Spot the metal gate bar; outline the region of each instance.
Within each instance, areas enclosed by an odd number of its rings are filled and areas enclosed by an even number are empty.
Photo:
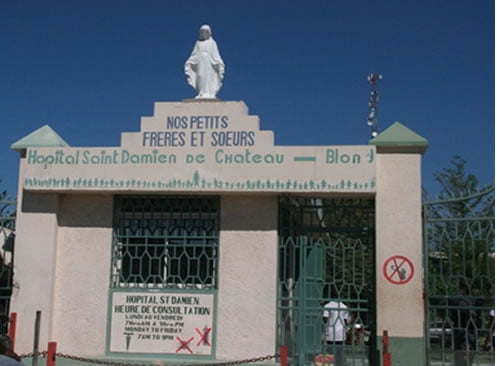
[[[494,345],[494,330],[495,272],[494,195],[494,186],[479,192],[459,198],[452,197],[423,203],[424,221],[424,251],[426,307],[426,341],[428,365],[491,365],[495,364]]]
[[[6,334],[8,329],[9,320],[10,300],[12,294],[13,284],[14,243],[15,241],[15,217],[16,201],[12,200],[0,200],[0,334]]]
[[[336,358],[345,358],[348,365],[378,365],[376,346],[375,272],[374,267],[375,241],[374,222],[374,199],[331,199],[294,196],[287,196],[280,199],[279,214],[279,251],[278,342],[289,346],[289,356],[291,365],[308,365],[321,355],[332,355]],[[344,313],[344,306],[348,315],[343,334],[337,335],[343,330],[340,326],[334,338],[330,333],[333,328],[328,322],[333,310],[338,314]],[[343,345],[329,340],[339,340],[343,338]]]

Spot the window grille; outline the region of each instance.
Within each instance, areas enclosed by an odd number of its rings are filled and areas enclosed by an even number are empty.
[[[116,196],[115,201],[112,254],[112,271],[111,288],[198,288],[217,288],[217,265],[219,234],[219,197],[147,196]]]

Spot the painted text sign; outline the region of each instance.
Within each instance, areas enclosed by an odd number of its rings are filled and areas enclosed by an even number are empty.
[[[165,117],[163,128],[159,130],[142,132],[142,146],[147,147],[231,147],[254,146],[256,139],[256,131],[242,130],[232,130],[228,115],[199,115],[187,116],[169,115]]]
[[[242,102],[223,102],[206,105],[201,103],[157,103],[155,116],[142,118],[141,132],[122,133],[121,147],[107,148],[79,148],[69,147],[28,149],[25,158],[24,188],[34,190],[85,190],[168,191],[228,191],[331,192],[374,192],[376,187],[375,176],[376,148],[367,145],[355,146],[275,146],[272,131],[260,130],[258,117],[247,115]]]

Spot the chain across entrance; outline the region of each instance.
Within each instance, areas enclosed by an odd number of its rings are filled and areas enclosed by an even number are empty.
[[[56,353],[53,355],[57,358],[63,358],[84,363],[112,366],[152,366],[157,365],[157,362],[143,363],[137,363],[113,361],[98,359],[88,358],[62,353]],[[197,362],[189,364],[187,363],[176,364],[167,362],[167,366],[228,366],[235,365],[250,364],[267,361],[275,360],[280,358],[280,354],[271,355],[241,360],[222,362],[212,362],[203,364]],[[45,358],[49,356],[49,351],[43,351],[38,353],[38,357],[42,357]],[[31,358],[35,355],[32,353],[19,355],[20,359]]]

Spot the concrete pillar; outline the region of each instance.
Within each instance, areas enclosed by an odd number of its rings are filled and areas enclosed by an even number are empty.
[[[384,329],[388,331],[393,365],[414,366],[425,364],[424,319],[423,276],[423,252],[421,184],[421,156],[428,146],[428,141],[397,122],[371,141],[370,145],[376,145],[377,153],[376,177],[377,181],[376,202],[376,260],[377,282],[377,328],[378,344],[381,348],[381,337]]]
[[[221,222],[219,268],[219,283],[217,325],[217,359],[241,359],[275,354],[276,324],[277,262],[277,234],[278,200],[276,196],[223,196],[221,202]]]
[[[16,352],[23,353],[32,351],[33,347],[35,315],[39,309],[42,313],[40,336],[40,349],[44,349],[51,338],[52,334],[53,302],[53,293],[56,263],[56,252],[58,228],[57,222],[58,198],[57,194],[45,194],[30,192],[24,192],[18,206],[16,229],[16,243],[23,243],[15,246],[14,273],[15,288],[11,303],[11,312],[18,312],[18,319],[16,341]],[[15,263],[23,263],[23,270],[18,272]]]
[[[14,291],[11,301],[10,312],[18,312],[18,321],[16,335],[16,353],[26,353],[33,350],[34,328],[36,311],[40,310],[42,314],[40,333],[40,349],[45,349],[48,342],[52,338],[54,284],[55,280],[58,227],[59,195],[52,193],[43,193],[23,190],[26,167],[26,153],[29,147],[64,147],[69,145],[53,130],[49,126],[45,125],[14,143],[11,148],[20,153],[20,162],[18,188],[16,223],[16,238],[14,264]],[[17,270],[16,263],[22,263],[22,271]]]

